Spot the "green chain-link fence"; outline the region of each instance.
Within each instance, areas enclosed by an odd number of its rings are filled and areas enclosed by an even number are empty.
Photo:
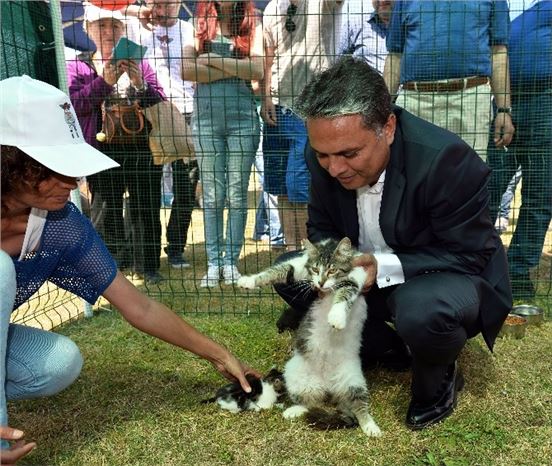
[[[232,280],[233,264],[240,273],[251,273],[269,265],[283,251],[294,248],[304,236],[305,199],[301,198],[301,170],[290,174],[290,166],[274,165],[274,160],[292,150],[302,155],[304,131],[292,117],[293,99],[311,74],[331,64],[342,52],[363,56],[383,73],[387,54],[385,35],[394,31],[392,57],[387,59],[386,79],[401,106],[458,133],[485,157],[489,131],[492,126],[491,97],[506,85],[505,74],[493,68],[488,80],[466,79],[463,88],[451,91],[455,77],[438,73],[442,63],[456,62],[468,69],[478,53],[452,57],[411,51],[408,33],[413,27],[408,21],[417,15],[430,31],[442,35],[453,44],[470,37],[461,18],[487,6],[487,2],[452,2],[448,23],[436,27],[429,19],[438,17],[447,2],[421,2],[420,11],[405,12],[397,26],[390,22],[384,7],[375,15],[372,1],[308,1],[300,2],[273,2],[261,13],[267,2],[259,2],[260,62],[251,61],[250,79],[227,79],[224,85],[195,84],[187,90],[196,93],[196,103],[186,99],[180,73],[201,79],[202,60],[190,58],[197,47],[187,15],[195,10],[194,2],[183,3],[176,29],[155,27],[152,32],[139,27],[137,18],[126,17],[124,34],[150,50],[145,54],[152,71],[151,82],[163,84],[166,97],[188,121],[200,165],[205,171],[197,187],[198,167],[192,160],[156,166],[145,142],[116,146],[92,141],[124,165],[122,170],[90,178],[81,188],[84,210],[90,215],[125,274],[152,295],[179,311],[221,313],[262,313],[283,307],[270,289],[248,294],[225,282]],[[57,85],[53,36],[47,3],[40,1],[2,1],[1,5],[2,23],[2,63],[0,77],[27,74]],[[81,303],[49,284],[14,315],[17,321],[49,328],[80,314]],[[527,244],[523,247],[540,249],[540,261],[530,272],[537,289],[537,303],[550,310],[552,235],[548,228],[543,245]],[[92,49],[98,44],[82,35],[82,2],[61,2],[68,46]],[[508,247],[521,215],[538,216],[540,205],[530,205],[522,215],[520,194],[525,188],[523,178],[514,189],[510,213],[501,212],[497,224]],[[102,75],[93,54],[66,48],[69,87],[74,91],[83,77],[81,65],[94,76]],[[281,105],[273,110],[288,122],[297,147],[293,149],[279,141],[272,125],[263,122],[256,112],[266,113],[271,101]],[[199,51],[236,56],[244,52],[224,38],[226,31],[221,36],[204,43]],[[522,132],[531,116],[522,111],[515,113],[521,99],[513,95],[514,123]],[[273,196],[262,190],[262,171],[272,193],[294,184],[296,194]],[[545,172],[532,179],[532,189],[544,192],[552,177]],[[495,66],[504,62],[505,51],[499,47],[490,48]],[[239,136],[219,141],[214,135],[214,127]],[[223,167],[213,161],[223,152],[234,161]],[[552,157],[551,148],[542,146],[536,149],[543,160]],[[550,95],[551,87],[538,88],[536,80],[530,93]],[[105,132],[98,103],[96,110],[97,133]],[[173,124],[161,123],[160,133],[171,138]],[[271,70],[260,83],[255,69],[259,66]],[[117,81],[119,87],[142,89],[125,79]],[[270,143],[260,143],[261,128],[270,133]],[[220,266],[217,276],[210,276],[210,265]],[[535,131],[552,132],[549,123]],[[537,242],[541,241],[529,231],[525,237]],[[245,224],[240,210],[245,204],[246,214]],[[426,89],[417,81],[432,82]],[[200,107],[202,116],[190,115]],[[532,54],[531,50],[516,50],[521,54]],[[239,198],[242,188],[248,199]],[[244,112],[255,116],[244,120]],[[551,108],[540,109],[550,116]],[[206,249],[206,233],[211,242]]]

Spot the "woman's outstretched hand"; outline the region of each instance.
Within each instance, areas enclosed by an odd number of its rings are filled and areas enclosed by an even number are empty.
[[[27,444],[23,438],[25,434],[21,431],[7,426],[0,426],[0,439],[10,441],[16,441],[9,449],[0,450],[0,464],[4,466],[9,465],[14,465],[19,460],[28,454],[36,447],[36,443],[32,442],[28,443]]]
[[[239,360],[229,353],[227,357],[224,361],[217,361],[213,362],[216,369],[226,378],[233,381],[238,380],[241,386],[247,393],[251,392],[251,388],[245,376],[251,374],[260,379],[263,376],[258,372],[241,363]]]

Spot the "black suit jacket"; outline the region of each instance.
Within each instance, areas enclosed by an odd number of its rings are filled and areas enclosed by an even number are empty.
[[[379,221],[384,239],[400,259],[406,281],[420,274],[446,271],[467,275],[475,285],[480,297],[482,333],[491,351],[501,326],[512,306],[511,292],[506,257],[502,243],[492,224],[488,211],[489,196],[487,191],[490,169],[464,141],[455,135],[415,116],[396,106],[397,125],[386,173]],[[309,239],[316,241],[330,237],[338,239],[347,236],[358,247],[359,227],[355,190],[347,191],[320,166],[313,151],[308,147],[306,157],[311,174],[308,228]]]

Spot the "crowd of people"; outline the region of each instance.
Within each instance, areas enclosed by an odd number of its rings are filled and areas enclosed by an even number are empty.
[[[552,214],[552,60],[546,60],[552,53],[552,0],[491,1],[271,0],[262,15],[251,1],[199,1],[192,24],[178,19],[180,1],[148,0],[145,6],[113,11],[87,4],[83,24],[96,49],[68,61],[69,96],[27,77],[2,80],[2,196],[0,361],[0,438],[10,440],[22,435],[7,427],[6,399],[45,396],[63,389],[77,377],[83,362],[77,348],[65,337],[9,324],[10,313],[48,279],[93,303],[102,294],[138,329],[207,358],[223,374],[249,388],[244,375],[256,372],[239,362],[229,351],[195,330],[165,307],[137,290],[117,269],[131,267],[151,283],[160,283],[162,166],[154,164],[148,141],[149,122],[121,143],[106,139],[106,107],[113,102],[138,102],[143,109],[169,99],[191,126],[197,161],[185,159],[170,162],[174,195],[165,248],[171,267],[185,268],[194,257],[184,255],[199,171],[207,262],[202,288],[235,283],[240,276],[239,259],[244,243],[249,180],[255,158],[261,153],[266,199],[280,211],[265,213],[265,220],[279,219],[284,238],[265,230],[295,255],[302,239],[349,238],[362,255],[357,264],[370,272],[365,288],[370,314],[363,334],[375,360],[411,365],[413,377],[406,424],[413,429],[425,428],[451,414],[464,381],[456,359],[468,339],[481,333],[490,349],[514,299],[532,299],[536,291],[529,272],[538,262]],[[494,225],[504,193],[516,170],[521,169],[522,203],[507,257]],[[78,177],[86,176],[92,195],[91,222],[67,201]],[[143,60],[112,60],[113,46],[125,35],[148,48]],[[315,296],[297,297],[291,282],[278,289],[297,321]],[[1,455],[14,462],[34,446],[22,442]],[[35,369],[31,378],[13,362],[22,359]],[[49,124],[34,124],[37,106]]]
[[[272,0],[261,13],[252,2],[198,2],[194,17],[188,21],[179,20],[181,2],[169,0],[148,0],[145,4],[114,12],[87,5],[83,24],[97,51],[81,54],[67,63],[71,95],[88,142],[121,162],[121,168],[89,177],[93,221],[121,268],[130,267],[152,285],[164,280],[159,271],[162,238],[159,216],[161,168],[148,158],[147,129],[126,145],[97,142],[95,135],[101,128],[102,103],[117,96],[138,100],[144,108],[162,98],[172,101],[191,126],[197,160],[176,160],[164,168],[172,175],[173,199],[167,228],[165,253],[172,268],[190,267],[191,254],[184,254],[199,177],[207,262],[201,288],[234,283],[240,275],[239,259],[244,243],[248,209],[247,193],[254,161],[263,184],[255,237],[268,239],[274,247],[295,251],[305,237],[310,177],[304,157],[308,137],[303,120],[294,112],[295,100],[309,80],[345,54],[362,58],[382,74],[397,105],[460,136],[493,168],[491,210],[499,230],[504,232],[514,187],[508,185],[514,173],[523,178],[522,202],[509,254],[515,297],[531,298],[535,291],[528,272],[537,264],[550,220],[550,157],[546,156],[549,104],[537,111],[527,99],[536,94],[547,100],[549,68],[546,61],[531,58],[549,54],[548,1],[416,2],[341,0]],[[118,38],[124,35],[148,48],[141,63],[128,62],[132,69],[116,68],[107,59]],[[123,203],[123,192],[128,193],[128,203]],[[514,120],[523,131],[516,134]]]

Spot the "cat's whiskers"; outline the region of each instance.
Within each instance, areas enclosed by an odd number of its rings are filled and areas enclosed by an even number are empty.
[[[296,295],[291,299],[291,303],[298,299],[309,296],[308,295],[312,289],[311,285],[309,281],[299,281],[301,282],[296,282],[295,286],[295,290],[297,291]]]

